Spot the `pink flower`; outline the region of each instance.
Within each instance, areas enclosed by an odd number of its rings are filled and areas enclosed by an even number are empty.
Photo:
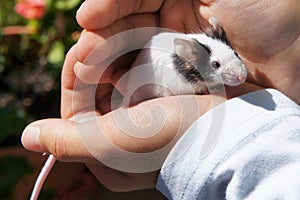
[[[14,8],[15,12],[27,19],[38,19],[44,16],[45,12],[45,6],[46,0],[20,0],[15,6]]]

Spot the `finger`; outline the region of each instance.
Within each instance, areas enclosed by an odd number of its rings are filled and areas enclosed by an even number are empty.
[[[79,40],[76,45],[76,54],[79,61],[89,65],[98,63],[105,60],[112,55],[129,46],[134,47],[133,43],[139,47],[142,46],[159,29],[151,29],[146,27],[157,27],[159,23],[156,15],[152,14],[137,14],[139,15],[134,15],[123,18],[104,28],[93,31],[84,31],[82,32]],[[88,59],[88,55],[93,51],[97,59],[93,60]],[[127,31],[130,30],[140,28],[144,28],[145,26],[145,30]],[[126,31],[127,32],[117,37],[111,38],[111,37]],[[97,51],[95,51],[96,47],[98,48]]]
[[[75,83],[76,77],[75,73],[74,72],[73,67],[77,61],[77,59],[75,53],[75,46],[73,46],[69,51],[66,56],[62,70],[61,83],[61,117],[65,119],[69,118],[73,115],[72,106],[69,105],[73,105],[73,88]]]
[[[78,68],[78,65],[82,65],[77,62],[74,67],[74,71],[76,74],[76,78],[71,89],[69,88],[63,88],[62,93],[62,116],[65,118],[69,118],[76,114],[80,112],[88,112],[97,110],[100,114],[104,114],[111,110],[111,103],[117,104],[115,103],[120,101],[119,95],[118,95],[117,100],[115,94],[119,94],[119,89],[126,87],[122,84],[122,88],[116,88],[117,90],[112,89],[108,90],[101,88],[99,88],[99,84],[111,85],[115,83],[121,74],[121,72],[125,73],[128,69],[122,69],[122,67],[130,66],[132,61],[136,54],[134,53],[129,53],[119,58],[111,64],[103,68],[100,66],[97,68],[88,65],[88,69],[82,68]],[[111,98],[113,100],[108,101],[107,97]],[[114,97],[112,98],[112,92],[114,90]],[[96,107],[94,106],[100,104],[100,106]],[[106,93],[110,91],[110,94]]]
[[[61,117],[64,119],[68,119],[77,114],[81,112],[86,112],[95,111],[95,96],[97,88],[97,85],[93,84],[86,84],[78,79],[74,71],[74,67],[77,62],[76,51],[76,45],[74,45],[69,51],[66,56],[63,67],[62,71],[61,98]]]
[[[69,120],[53,119],[42,120],[34,122],[25,128],[22,137],[22,142],[25,148],[33,151],[42,152],[48,152],[54,155],[58,160],[67,161],[93,162],[97,161],[111,168],[121,171],[135,173],[139,173],[153,171],[159,169],[173,146],[190,125],[209,108],[213,106],[209,96],[182,96],[180,97],[170,97],[151,100],[127,109],[119,109],[100,117],[87,113],[86,115],[74,116],[73,120],[79,122],[74,122]]]
[[[200,31],[202,29],[203,31],[203,25],[205,25],[205,21],[200,14],[200,11],[204,10],[203,9],[204,3],[201,1],[187,1],[181,0],[183,1],[165,1],[160,11],[160,25],[163,27],[178,31],[179,32],[192,33],[196,33]],[[176,13],[176,15],[174,15],[170,16],[170,13]]]
[[[62,70],[62,75],[61,80],[62,88],[70,90],[74,89],[73,88],[76,77],[74,72],[73,67],[77,61],[76,52],[76,45],[73,45],[66,55]]]
[[[124,192],[128,191],[146,189],[155,187],[158,173],[157,171],[139,174],[137,173],[132,174],[134,173],[128,174],[130,173],[125,173],[109,168],[105,166],[94,164],[87,164],[87,166],[90,170],[101,183],[106,187],[112,191],[117,192]]]
[[[136,17],[128,17],[128,19],[120,20],[106,29],[95,32],[83,32],[81,37],[76,46],[76,54],[81,56],[76,56],[82,62],[76,64],[74,70],[77,77],[83,82],[89,84],[96,84],[108,80],[111,82],[111,72],[115,72],[110,70],[109,70],[112,63],[113,63],[119,58],[143,47],[153,34],[158,33],[161,29],[148,27],[149,28],[138,28],[144,26],[155,26],[157,22],[154,15],[142,15],[141,18]],[[125,61],[117,68],[128,67],[127,62]],[[132,56],[126,56],[124,60],[131,60]],[[148,20],[141,20],[143,18]]]
[[[62,73],[63,87],[67,89],[72,89],[74,84],[75,77],[74,70],[74,66],[77,61],[89,65],[93,64],[97,64],[105,60],[110,57],[112,53],[117,52],[129,45],[128,38],[124,39],[121,44],[117,44],[115,50],[113,50],[115,41],[112,39],[108,42],[105,43],[106,39],[121,32],[132,29],[143,27],[154,27],[159,23],[155,15],[146,14],[139,16],[131,16],[124,19],[120,20],[106,28],[97,31],[91,32],[87,31],[83,31],[79,40],[71,49],[68,53],[66,57]],[[138,46],[142,46],[149,38],[154,32],[146,32],[150,30],[146,28],[146,31],[136,32],[137,33],[142,33],[138,35],[136,34],[131,36],[133,40]],[[95,53],[89,57],[87,56],[93,52]],[[119,37],[116,39],[120,40]]]
[[[61,161],[82,161],[89,162],[94,160],[82,143],[79,136],[74,122],[68,120],[56,119],[46,119],[44,120],[36,121],[26,127],[22,135],[22,143],[26,149],[37,152],[47,152],[52,154],[57,159]]]
[[[74,67],[77,61],[75,50],[77,49],[75,44],[69,51],[66,56],[63,67],[62,71],[61,98],[61,117],[65,119],[71,118],[71,117],[80,112],[84,112],[95,111],[95,96],[97,85],[92,85],[86,84],[80,81],[76,76],[74,71]]]
[[[150,1],[146,0],[129,0],[125,1],[107,0],[91,0],[83,2],[81,6],[77,12],[77,16],[76,17],[79,24],[84,28],[88,30],[95,30],[103,28],[109,25],[115,21],[131,14],[140,13],[144,13],[155,12],[159,10],[164,0],[154,0]]]
[[[105,61],[95,65],[86,65],[80,62],[76,62],[74,66],[74,71],[76,75],[77,78],[82,82],[86,84],[114,83],[115,79],[118,78],[115,74],[120,72],[118,71],[127,71],[136,57],[136,54],[133,54],[127,53],[124,55],[120,55],[120,57],[116,58],[113,54],[110,58]]]

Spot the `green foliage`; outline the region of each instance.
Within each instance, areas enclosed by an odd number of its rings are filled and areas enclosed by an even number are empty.
[[[15,1],[7,0],[1,0],[0,7],[0,27],[6,25],[4,26],[15,25],[21,25],[26,24],[27,20],[16,14],[13,11],[15,3]]]
[[[60,78],[61,68],[67,51],[76,41],[73,35],[78,35],[80,28],[75,20],[76,11],[82,0],[46,0],[46,6],[45,13],[42,18],[33,20],[28,20],[14,12],[14,7],[17,1],[5,0],[1,0],[0,7],[0,126],[0,146],[5,145],[5,141],[13,136],[18,139],[21,132],[25,125],[32,121],[40,118],[59,117],[60,109]],[[14,143],[18,143],[19,140]]]
[[[29,173],[33,173],[33,168],[28,164],[27,160],[23,157],[6,156],[0,159],[1,166],[0,171],[0,193],[1,199],[11,199],[13,196],[14,189],[17,184],[21,178],[22,178]]]
[[[82,0],[55,0],[54,5],[55,8],[59,10],[70,10],[75,8],[81,1]]]
[[[54,65],[61,65],[64,58],[65,52],[65,47],[61,41],[57,41],[55,42],[51,45],[51,46],[49,50],[48,56],[47,57],[49,62]]]

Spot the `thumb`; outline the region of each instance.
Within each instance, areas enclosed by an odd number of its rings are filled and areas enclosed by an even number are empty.
[[[74,122],[69,120],[61,119],[46,119],[42,120],[36,121],[27,126],[23,131],[21,140],[24,147],[29,150],[42,153],[47,152],[53,155],[57,160],[64,161],[82,161],[88,162],[93,158],[82,143],[79,136]]]

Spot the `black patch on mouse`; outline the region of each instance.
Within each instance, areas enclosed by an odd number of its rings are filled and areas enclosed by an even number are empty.
[[[224,43],[230,47],[232,48],[231,44],[227,37],[225,30],[220,26],[216,27],[218,28],[214,28],[212,27],[206,30],[205,33],[208,37],[210,37],[214,39],[216,39]]]
[[[202,44],[196,39],[187,40],[183,39],[175,38],[174,41],[175,52],[172,56],[173,63],[176,71],[182,75],[188,82],[192,83],[196,83],[200,81],[209,80],[211,72],[210,63],[210,59],[212,52],[209,46]]]
[[[227,45],[228,46],[232,49],[233,49],[233,48],[229,40],[225,31],[221,26],[217,26],[216,28],[210,27],[212,28],[209,28],[204,32],[207,36],[220,41]],[[241,60],[241,59],[236,51],[234,51],[236,57]]]
[[[171,56],[173,57],[173,62],[175,66],[175,70],[183,76],[188,82],[193,83],[198,83],[196,82],[201,81],[203,82],[204,80],[201,75],[199,71],[194,66],[189,63],[188,63],[182,59],[176,54],[175,53]]]
[[[239,55],[235,50],[234,53],[235,55],[240,61],[241,59]]]

